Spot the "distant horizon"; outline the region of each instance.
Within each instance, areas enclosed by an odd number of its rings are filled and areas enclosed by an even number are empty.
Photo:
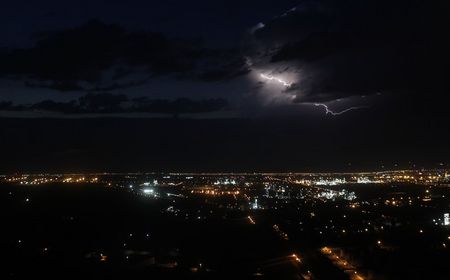
[[[427,167],[403,169],[404,168],[394,169],[389,169],[365,171],[313,171],[309,172],[305,171],[284,171],[280,172],[274,171],[246,171],[238,171],[234,172],[230,171],[218,172],[210,172],[206,171],[192,172],[162,171],[153,171],[107,172],[108,171],[100,172],[26,172],[4,173],[0,174],[0,176],[5,176],[20,175],[24,176],[31,175],[50,175],[54,176],[59,175],[131,175],[129,174],[138,175],[159,175],[163,174],[168,175],[204,175],[208,176],[225,175],[233,175],[237,176],[244,175],[290,175],[288,174],[297,175],[306,175],[315,174],[320,175],[331,174],[368,174],[388,172],[397,172],[420,171],[450,171],[450,166],[446,165],[447,166],[435,167]]]

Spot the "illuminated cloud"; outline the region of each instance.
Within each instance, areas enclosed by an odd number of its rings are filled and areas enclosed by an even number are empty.
[[[251,28],[250,28],[249,32],[252,34],[253,34],[258,30],[265,27],[265,24],[261,22],[257,24]]]
[[[291,83],[290,83],[278,77],[275,77],[271,75],[268,75],[261,73],[260,76],[262,78],[269,81],[274,81],[279,83],[288,88],[293,84]]]

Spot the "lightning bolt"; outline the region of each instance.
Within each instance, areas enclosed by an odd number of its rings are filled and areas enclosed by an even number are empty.
[[[260,76],[264,79],[271,81],[273,80],[278,82],[279,83],[280,83],[286,87],[289,87],[293,84],[288,82],[287,82],[277,77],[275,77],[271,75],[266,75],[261,73]]]
[[[358,106],[350,107],[341,111],[334,111],[329,108],[328,105],[321,103],[314,103],[314,106],[318,107],[322,107],[324,108],[327,115],[329,114],[333,116],[338,116],[353,110],[357,110],[365,108],[368,108],[365,106]],[[291,87],[293,83],[290,83],[280,78],[271,75],[267,75],[262,73],[261,72],[260,77],[266,80],[273,81],[275,81],[281,84],[287,88]],[[295,98],[295,96],[292,97]]]
[[[324,107],[327,115],[330,114],[334,116],[342,115],[343,114],[350,111],[355,110],[366,108],[366,106],[351,107],[341,111],[336,112],[331,110],[326,104],[320,103],[315,103],[314,105],[318,107]]]

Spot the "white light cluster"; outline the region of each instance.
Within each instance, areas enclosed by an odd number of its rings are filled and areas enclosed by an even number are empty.
[[[356,199],[357,198],[354,192],[344,190],[338,191],[330,190],[324,191],[318,194],[317,197],[320,198],[324,198],[329,200],[333,200],[341,198],[347,200],[351,201]]]
[[[147,194],[151,194],[155,191],[152,189],[143,189],[143,193]]]
[[[218,180],[212,184],[216,185],[236,185],[236,181],[234,179],[230,180],[228,179],[226,179],[222,181]]]
[[[357,179],[357,183],[360,184],[369,184],[373,182],[368,178],[366,177],[360,177],[358,178]]]
[[[346,182],[345,178],[341,179],[337,178],[335,179],[330,180],[322,179],[318,180],[314,182],[315,185],[322,186],[334,186],[339,185],[347,183]]]

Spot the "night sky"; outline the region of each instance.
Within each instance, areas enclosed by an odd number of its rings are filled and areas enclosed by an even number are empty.
[[[171,171],[333,171],[448,166],[450,157],[448,94],[450,5],[447,1],[389,0],[319,0],[237,1],[233,0],[155,1],[120,0],[88,1],[18,1],[3,4],[0,13],[0,173],[22,172]]]

